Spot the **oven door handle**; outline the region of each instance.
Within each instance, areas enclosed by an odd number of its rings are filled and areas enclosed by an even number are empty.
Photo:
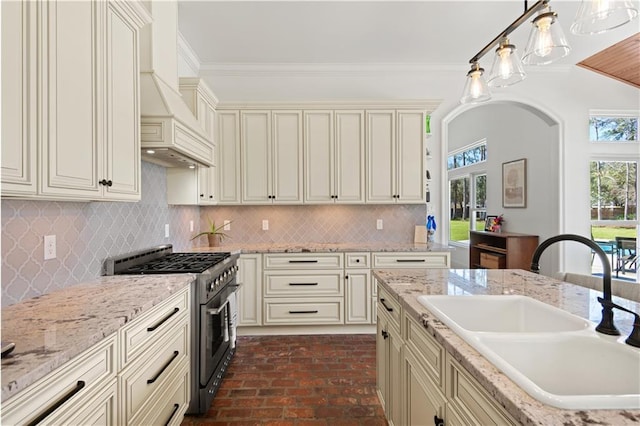
[[[216,308],[209,309],[207,310],[207,314],[212,315],[219,315],[225,308],[228,305],[229,301],[227,298],[225,301],[220,307]]]

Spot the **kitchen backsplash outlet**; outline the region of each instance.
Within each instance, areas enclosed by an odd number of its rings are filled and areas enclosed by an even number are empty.
[[[90,203],[16,200],[2,199],[1,204],[2,239],[1,304],[5,306],[81,282],[97,278],[101,273],[104,258],[171,242],[177,252],[191,248],[189,221],[200,222],[199,207],[168,206],[166,196],[166,172],[164,168],[147,162],[142,162],[142,200],[136,203],[114,202],[94,202]],[[43,235],[57,235],[57,259],[43,260]],[[168,239],[164,238],[165,224],[169,224],[172,236]]]

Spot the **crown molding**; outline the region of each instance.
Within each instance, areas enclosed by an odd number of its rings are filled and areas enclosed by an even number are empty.
[[[222,102],[218,105],[217,110],[263,110],[267,109],[274,110],[298,109],[311,110],[326,109],[339,110],[348,110],[352,109],[357,110],[386,109],[416,109],[423,110],[427,113],[433,112],[441,103],[443,99],[417,99],[413,100],[348,100],[320,101],[288,102]]]
[[[179,31],[178,34],[178,55],[186,62],[188,66],[197,73],[198,75],[201,67],[201,61],[196,53],[187,41]]]

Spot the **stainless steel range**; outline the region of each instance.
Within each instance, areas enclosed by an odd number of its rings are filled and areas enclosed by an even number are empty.
[[[197,275],[192,290],[192,309],[191,322],[192,326],[191,353],[191,400],[187,414],[201,414],[206,412],[210,406],[235,351],[237,315],[236,285],[237,261],[238,255],[226,252],[214,253],[173,253],[172,244],[157,247],[106,259],[104,266],[104,275],[193,273]]]

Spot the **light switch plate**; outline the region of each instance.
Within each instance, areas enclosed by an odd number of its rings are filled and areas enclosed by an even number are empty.
[[[224,220],[224,226],[223,230],[228,231],[232,230],[230,225],[231,221],[229,220]]]
[[[169,238],[170,235],[169,230],[169,224],[165,224],[165,238]]]
[[[383,228],[383,220],[381,219],[377,219],[376,225],[376,229],[378,230],[382,230]]]
[[[269,221],[267,220],[262,220],[262,230],[266,231],[267,230],[269,229]]]

